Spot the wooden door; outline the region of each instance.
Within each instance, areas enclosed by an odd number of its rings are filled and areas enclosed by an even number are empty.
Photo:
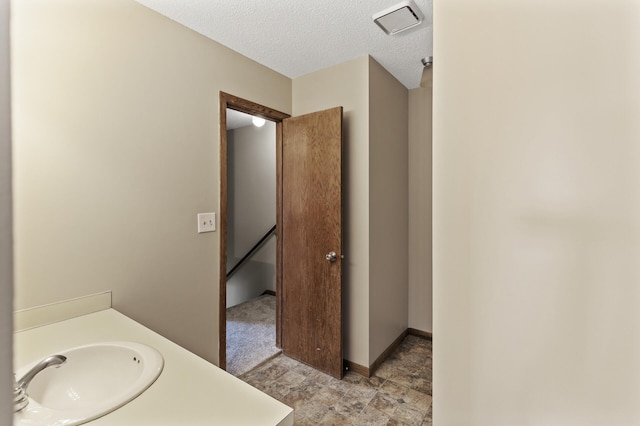
[[[342,256],[342,106],[336,108],[283,120],[282,159],[282,313],[281,332],[283,353],[340,379],[343,373],[342,281],[341,276]]]

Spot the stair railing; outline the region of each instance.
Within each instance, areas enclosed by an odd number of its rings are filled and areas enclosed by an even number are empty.
[[[276,232],[276,225],[274,225],[267,233],[263,235],[257,243],[242,257],[238,263],[236,263],[226,275],[227,280],[245,263],[266,243],[270,236]]]

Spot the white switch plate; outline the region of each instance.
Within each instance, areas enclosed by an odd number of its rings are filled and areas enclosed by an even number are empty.
[[[197,214],[198,226],[198,233],[212,232],[216,230],[215,225],[216,218],[215,217],[215,212],[210,213],[201,213]]]

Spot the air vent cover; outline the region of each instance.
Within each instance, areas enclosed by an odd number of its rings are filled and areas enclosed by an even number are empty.
[[[411,0],[406,0],[398,4],[373,15],[374,22],[388,35],[393,35],[416,26],[420,24],[424,18],[423,14]]]

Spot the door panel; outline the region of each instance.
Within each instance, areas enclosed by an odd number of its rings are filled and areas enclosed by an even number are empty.
[[[285,354],[338,378],[343,375],[342,296],[342,193],[342,106],[327,110],[283,120],[282,172],[282,349]],[[335,261],[327,260],[326,255],[335,251]]]

